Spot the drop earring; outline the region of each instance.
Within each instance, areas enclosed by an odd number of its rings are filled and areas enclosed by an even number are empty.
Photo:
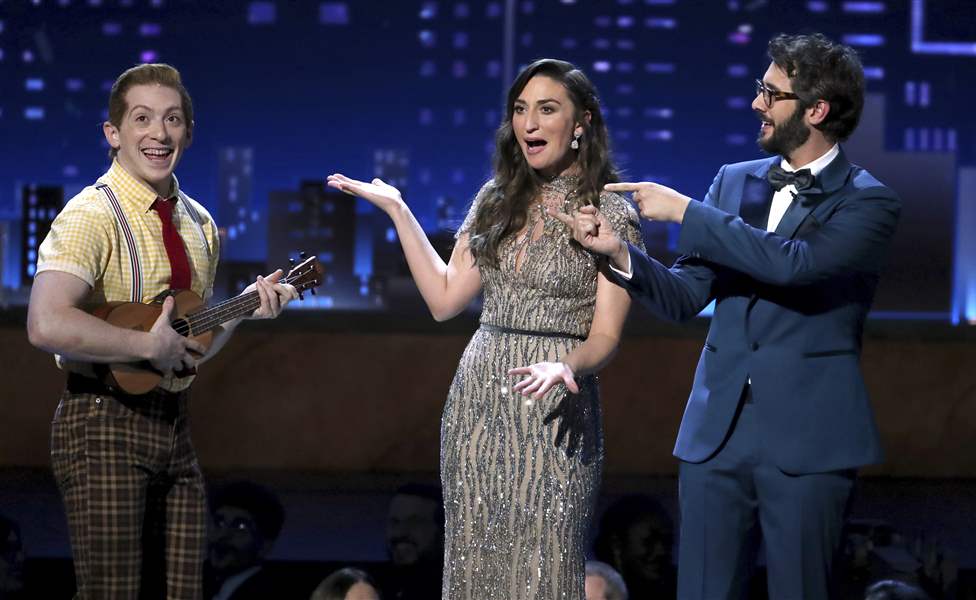
[[[581,134],[577,133],[578,134],[575,134],[574,138],[570,145],[573,150],[578,150],[580,146],[580,142],[579,141],[581,137]]]

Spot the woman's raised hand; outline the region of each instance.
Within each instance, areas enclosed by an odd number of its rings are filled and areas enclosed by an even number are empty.
[[[328,176],[326,182],[329,186],[351,195],[362,197],[387,213],[396,208],[404,205],[399,189],[385,183],[377,177],[370,182],[361,181],[349,178],[341,174],[337,173]]]

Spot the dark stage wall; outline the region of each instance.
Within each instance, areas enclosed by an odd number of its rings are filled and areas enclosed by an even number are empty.
[[[193,435],[203,469],[270,469],[360,473],[437,472],[440,411],[459,356],[476,324],[471,320],[452,325],[400,324],[396,333],[385,332],[389,318],[292,313],[275,322],[245,323],[221,354],[202,368],[193,392]],[[969,332],[940,325],[872,322],[866,335],[863,363],[889,460],[868,473],[904,477],[976,477],[976,447],[971,438],[976,426],[976,343]],[[638,311],[620,351],[602,377],[608,475],[673,474],[677,468],[670,452],[707,324],[703,320],[682,328],[655,324]],[[50,356],[28,345],[22,316],[9,315],[0,329],[0,363],[3,375],[0,424],[0,466],[47,466],[49,425],[64,380]]]

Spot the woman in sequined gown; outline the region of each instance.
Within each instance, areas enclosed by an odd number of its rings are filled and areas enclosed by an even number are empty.
[[[603,191],[603,185],[617,179],[609,157],[607,134],[594,87],[580,71],[567,62],[543,59],[523,69],[508,92],[505,119],[497,132],[493,179],[482,187],[457,235],[457,243],[447,265],[439,258],[397,190],[377,179],[369,183],[334,174],[327,185],[370,201],[390,215],[397,230],[411,272],[436,321],[456,316],[483,291],[481,323],[465,350],[447,398],[441,425],[441,473],[446,513],[443,599],[455,600],[583,599],[584,595],[584,545],[598,491],[603,457],[602,422],[595,374],[614,354],[629,306],[629,296],[604,276],[605,263],[572,240],[569,230],[552,214],[572,211],[585,204],[597,204],[620,238],[642,246],[637,214],[621,196]]]

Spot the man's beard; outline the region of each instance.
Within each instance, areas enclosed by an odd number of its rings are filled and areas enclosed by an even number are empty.
[[[771,154],[787,157],[796,149],[806,142],[810,135],[810,130],[803,122],[803,117],[805,110],[802,106],[798,106],[793,114],[783,124],[774,124],[773,134],[764,140],[761,136],[756,140],[761,149]]]

